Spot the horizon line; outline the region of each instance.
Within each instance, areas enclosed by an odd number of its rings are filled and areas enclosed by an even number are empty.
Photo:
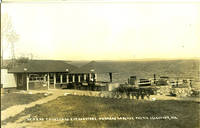
[[[70,62],[77,61],[157,61],[164,60],[162,61],[167,60],[200,60],[200,57],[192,57],[190,58],[146,58],[130,59],[75,59],[77,60],[70,59],[66,60],[68,59],[46,59],[34,58],[29,60],[47,60],[62,61],[66,61]],[[2,59],[5,60],[13,60],[11,59]]]

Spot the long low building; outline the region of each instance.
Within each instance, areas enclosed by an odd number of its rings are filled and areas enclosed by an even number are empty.
[[[89,85],[90,83],[95,84],[93,83],[98,83],[97,76],[98,73],[107,73],[111,74],[110,76],[110,80],[112,83],[112,72],[106,66],[106,69],[103,65],[99,65],[97,62],[93,61],[79,68],[73,65],[72,65],[65,61],[47,60],[30,60],[25,63],[9,68],[7,72],[3,74],[4,76],[7,74],[12,75],[12,81],[17,85],[15,85],[11,87],[16,87],[18,89],[22,89],[26,90],[33,89],[42,89],[57,88],[62,86],[62,85],[75,87],[75,88],[80,85]],[[7,88],[10,86],[7,86],[4,81],[3,86],[3,88]]]

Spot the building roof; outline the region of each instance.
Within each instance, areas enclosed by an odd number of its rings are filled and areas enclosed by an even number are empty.
[[[77,69],[77,67],[67,63],[67,61],[49,60],[30,60],[26,63],[21,64],[9,69],[8,72],[11,73],[20,73],[27,72],[31,73],[48,72],[66,72],[67,68],[69,72],[71,72]],[[27,69],[27,71],[24,70]]]
[[[103,73],[114,72],[114,70],[113,70],[107,66],[103,63],[94,61],[93,61],[89,62],[89,63],[84,65],[79,68],[78,68],[73,72],[76,73],[89,73],[93,72],[98,73]]]

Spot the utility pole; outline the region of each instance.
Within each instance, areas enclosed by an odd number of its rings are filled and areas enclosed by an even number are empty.
[[[1,38],[3,37],[0,38],[1,50],[1,68],[3,65],[3,49],[1,40],[3,40]],[[1,3],[0,5],[0,15],[1,13]],[[1,17],[0,16],[0,21],[2,21]],[[0,29],[2,27],[0,23]],[[2,35],[1,32],[0,30],[0,35]]]
[[[200,61],[199,59],[198,68],[198,79],[200,82]]]
[[[11,43],[11,47],[12,59],[12,67],[14,67],[15,55],[14,43],[12,41]]]
[[[1,68],[3,65],[3,47],[1,42],[0,40],[1,46]]]

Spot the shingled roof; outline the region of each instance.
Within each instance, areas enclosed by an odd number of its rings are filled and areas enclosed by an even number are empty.
[[[20,73],[25,72],[24,69],[25,67],[27,70],[26,72],[38,73],[43,72],[66,72],[66,69],[68,69],[70,73],[71,72],[77,69],[77,67],[67,63],[67,61],[50,60],[29,60],[27,63],[21,64],[14,67],[8,70],[9,73]]]
[[[104,64],[100,62],[93,61],[89,62],[89,63],[84,65],[79,68],[78,68],[74,71],[72,72],[77,73],[92,73],[90,72],[103,73],[114,72],[114,70],[113,70]]]

